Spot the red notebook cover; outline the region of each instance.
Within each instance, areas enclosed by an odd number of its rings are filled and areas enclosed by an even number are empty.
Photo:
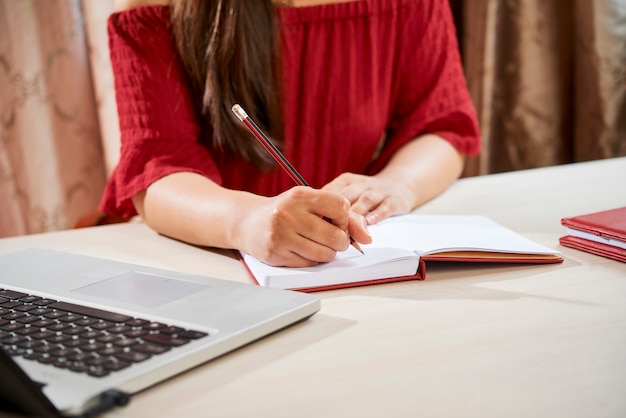
[[[313,287],[292,289],[305,293],[310,293],[314,292],[331,290],[354,287],[373,285],[377,284],[388,283],[412,280],[424,280],[426,272],[426,265],[424,260],[420,258],[418,270],[415,275],[379,279],[347,283],[340,283],[332,285],[317,286]],[[248,273],[255,283],[259,284],[254,275],[251,271],[241,255],[239,255],[239,259],[246,269]]]
[[[599,241],[605,240],[608,242],[598,242],[594,240],[582,237],[569,235],[560,238],[561,245],[573,248],[620,261],[626,262],[626,249],[610,244],[610,240],[618,241],[622,243],[626,243],[626,207],[619,208],[566,218],[561,218],[561,224],[569,229],[583,232],[598,237]]]

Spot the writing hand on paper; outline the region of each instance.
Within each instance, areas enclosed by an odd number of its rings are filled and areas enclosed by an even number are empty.
[[[374,224],[388,217],[408,213],[412,208],[412,203],[415,199],[413,195],[414,193],[409,187],[399,182],[393,182],[370,176],[348,173],[344,173],[339,176],[323,187],[322,190],[331,191],[338,193],[346,197],[351,204],[352,211],[364,216],[369,224]]]
[[[334,192],[318,190],[309,187],[297,186],[277,196],[265,199],[261,206],[250,212],[245,230],[250,232],[245,239],[245,251],[254,257],[268,264],[275,266],[305,267],[332,260],[338,251],[346,250],[349,245],[349,234],[358,242],[365,244],[371,242],[363,216],[350,211],[350,204],[346,198]]]

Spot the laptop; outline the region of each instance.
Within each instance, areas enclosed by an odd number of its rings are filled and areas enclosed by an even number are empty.
[[[39,416],[91,416],[116,405],[124,405],[132,394],[311,316],[320,309],[320,298],[310,294],[268,288],[47,249],[31,248],[0,256],[0,386],[0,407],[5,410]]]

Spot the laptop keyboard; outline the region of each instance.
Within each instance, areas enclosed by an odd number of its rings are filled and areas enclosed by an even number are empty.
[[[5,289],[0,289],[0,346],[12,356],[17,356],[96,377],[103,377],[155,356],[184,345],[191,341],[209,336],[204,332],[191,330],[112,312],[55,300]]]

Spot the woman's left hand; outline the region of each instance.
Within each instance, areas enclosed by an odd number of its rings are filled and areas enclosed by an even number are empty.
[[[321,189],[338,193],[346,197],[351,202],[351,210],[364,216],[369,224],[374,224],[388,217],[407,213],[413,208],[415,200],[414,191],[408,186],[402,183],[371,176],[345,173],[340,175]]]

